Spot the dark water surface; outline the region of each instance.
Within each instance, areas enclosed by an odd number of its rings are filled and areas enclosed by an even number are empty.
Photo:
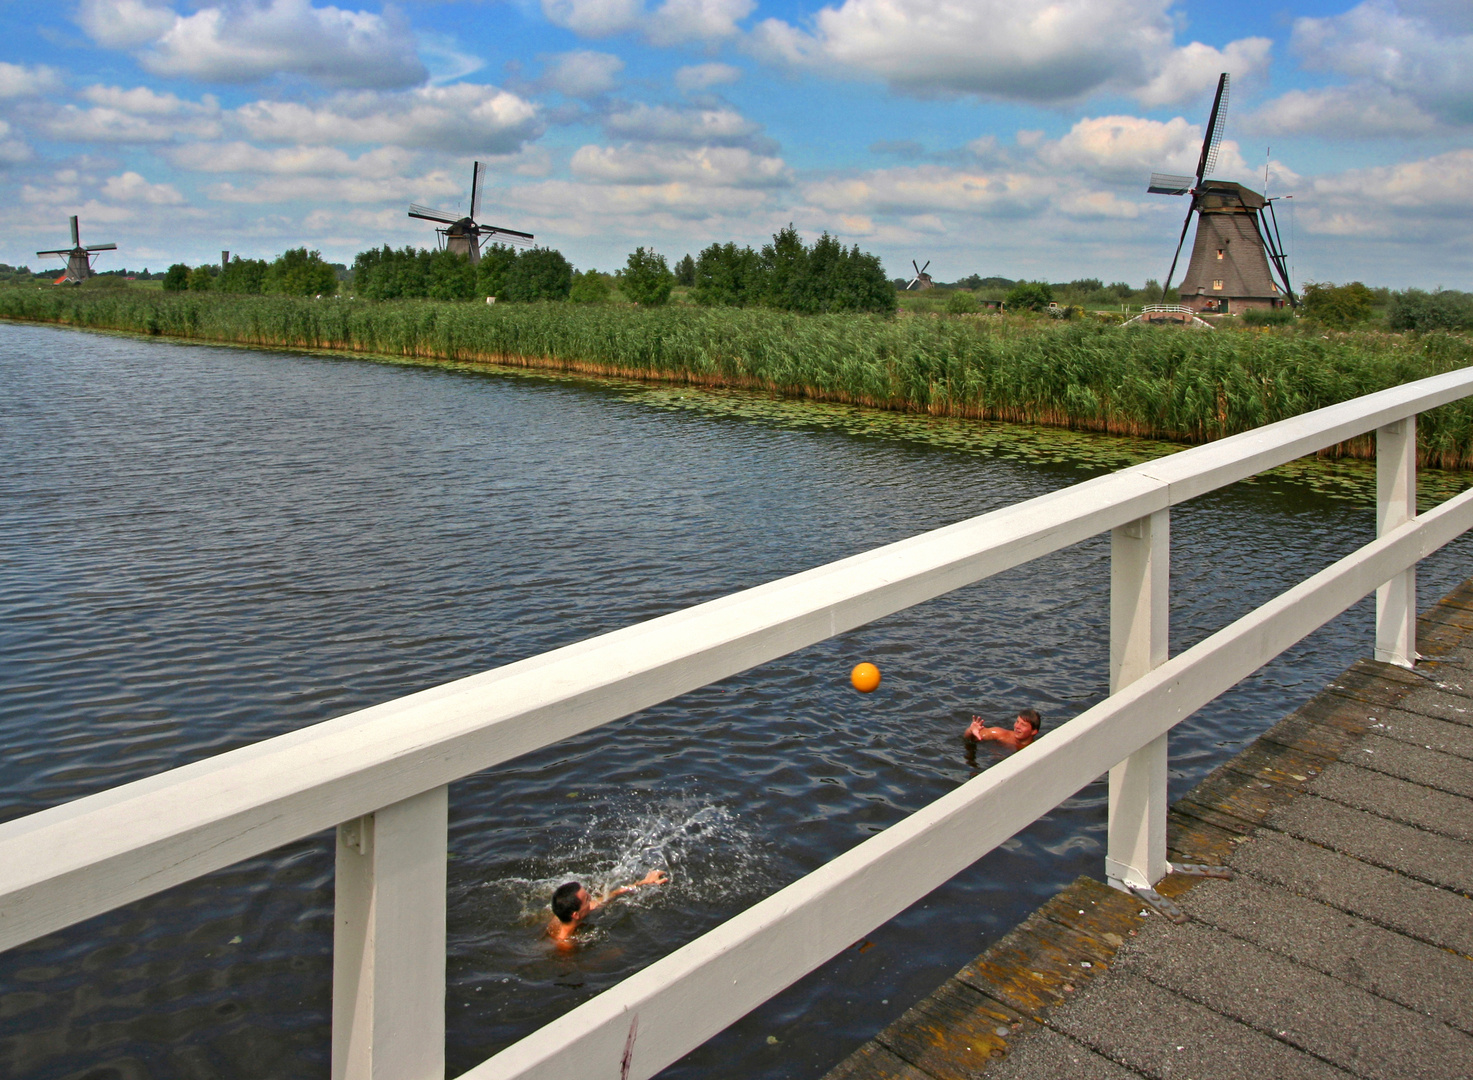
[[[0,325],[0,820],[11,818],[1047,492],[1160,451],[1148,444],[617,383],[369,363]],[[968,761],[959,735],[973,711],[1003,720],[1028,703],[1055,724],[1099,700],[1106,690],[1108,542],[1100,538],[451,787],[449,1072],[451,1076],[955,787],[991,760]],[[0,1075],[22,1078],[326,1077],[329,1047],[332,837],[320,834],[0,956]],[[816,1077],[1079,873],[1102,874],[1105,787],[1098,782],[881,930],[669,1070],[674,1077]],[[1372,537],[1365,467],[1310,467],[1200,499],[1173,513],[1173,651],[1189,645]],[[1171,738],[1174,797],[1371,647],[1370,604],[1364,604],[1180,727]],[[575,957],[552,956],[539,934],[550,889],[569,876],[608,885],[654,866],[670,870],[672,884],[613,904]],[[1466,538],[1423,564],[1424,606],[1473,572]],[[849,690],[846,672],[862,658],[880,665],[885,682],[868,698]]]

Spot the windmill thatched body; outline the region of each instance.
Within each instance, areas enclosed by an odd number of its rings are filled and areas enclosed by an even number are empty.
[[[91,263],[97,252],[108,250],[116,250],[116,244],[110,243],[86,246],[80,245],[79,220],[75,215],[70,217],[70,227],[72,246],[67,249],[57,249],[36,252],[38,257],[53,256],[61,256],[67,259],[66,272],[57,280],[56,284],[75,284],[94,275]]]
[[[479,262],[483,237],[490,242],[524,247],[530,245],[535,238],[532,234],[495,226],[480,225],[476,220],[480,211],[480,203],[487,167],[479,162],[474,162],[470,213],[464,216],[415,204],[410,206],[408,216],[440,223],[447,227],[435,230],[445,250],[467,256],[472,264]]]
[[[907,290],[913,289],[924,290],[934,287],[934,282],[932,278],[927,272],[930,260],[923,266],[918,266],[913,258],[912,264],[916,274],[906,286]]]
[[[1251,308],[1272,308],[1295,302],[1271,200],[1239,183],[1204,178],[1215,165],[1224,123],[1229,77],[1225,72],[1220,78],[1195,177],[1155,173],[1148,188],[1150,193],[1192,196],[1179,241],[1163,291],[1163,299],[1169,289],[1193,214],[1199,220],[1188,267],[1179,289],[1182,304],[1198,312],[1235,314]]]

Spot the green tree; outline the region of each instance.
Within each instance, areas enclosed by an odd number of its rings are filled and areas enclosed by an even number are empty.
[[[1005,307],[1012,310],[1026,309],[1033,311],[1045,310],[1053,300],[1053,291],[1048,283],[1035,281],[1020,281],[1011,288],[1004,299]]]
[[[702,251],[696,263],[693,296],[697,303],[706,306],[723,306],[742,307],[758,301],[762,293],[761,270],[759,256],[751,247],[737,248],[734,243],[729,242],[724,245],[714,243]]]
[[[761,254],[761,268],[763,280],[763,302],[770,306],[790,310],[804,310],[809,276],[809,252],[791,223],[774,235],[772,244],[764,245]]]
[[[189,285],[190,269],[185,263],[177,263],[170,266],[165,274],[162,288],[167,291],[175,292],[188,290]]]
[[[612,288],[607,278],[594,269],[590,269],[574,275],[568,299],[572,302],[583,304],[600,304],[608,302]]]
[[[426,292],[428,297],[439,300],[468,300],[477,295],[477,278],[476,267],[472,265],[466,255],[445,250],[429,253],[427,261]]]
[[[1372,313],[1373,295],[1363,283],[1358,281],[1338,286],[1331,283],[1308,283],[1302,296],[1304,314],[1326,326],[1337,329],[1348,329],[1370,318]]]
[[[187,287],[189,291],[211,291],[214,286],[215,268],[211,265],[206,264],[195,268],[189,272]]]
[[[250,259],[242,259],[237,255],[222,270],[214,283],[217,291],[239,294],[260,294],[264,290],[268,266],[264,260]]]
[[[503,292],[507,300],[521,302],[566,300],[570,292],[573,274],[571,265],[559,251],[550,248],[534,247],[516,254],[515,260],[504,273]]]
[[[507,245],[495,244],[482,251],[480,260],[477,266],[477,282],[479,295],[505,300],[507,274],[517,261],[517,250]]]
[[[686,254],[674,267],[675,283],[680,286],[691,287],[695,286],[696,266],[695,261],[690,254]]]
[[[273,262],[268,269],[266,287],[268,292],[298,296],[333,295],[337,288],[337,278],[331,266],[322,260],[320,252],[303,247],[286,251]]]
[[[1390,294],[1387,311],[1388,325],[1395,330],[1409,330],[1423,332],[1443,330],[1448,331],[1473,329],[1473,293],[1439,289],[1430,293],[1418,288]]]
[[[669,269],[665,257],[640,247],[629,255],[620,279],[621,289],[633,302],[642,306],[661,306],[668,302],[674,283],[674,276]]]

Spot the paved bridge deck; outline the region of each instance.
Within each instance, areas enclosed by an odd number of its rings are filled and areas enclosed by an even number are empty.
[[[1232,867],[1232,881],[1170,875],[1157,887],[1189,916],[1180,925],[1090,878],[1079,879],[832,1071],[825,1080],[947,1080],[985,1075],[990,1080],[1128,1080],[1132,1078],[1473,1078],[1473,581],[1457,589],[1420,620],[1418,672],[1360,661],[1308,704],[1280,722],[1175,805],[1169,819],[1170,860]]]

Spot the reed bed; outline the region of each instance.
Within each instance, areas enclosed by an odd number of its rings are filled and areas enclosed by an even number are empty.
[[[0,289],[0,318],[268,347],[327,349],[416,359],[520,365],[705,385],[747,387],[887,409],[1051,425],[1193,443],[1204,442],[1411,380],[1473,364],[1473,346],[1466,337],[1434,333],[1417,337],[1367,333],[1323,336],[1292,331],[1206,333],[1155,329],[1134,331],[1092,324],[850,314],[806,316],[761,309],[637,308],[561,304],[485,305],[415,301],[392,302],[50,289]],[[1423,415],[1418,430],[1422,463],[1445,468],[1473,468],[1473,402],[1459,402]],[[1329,450],[1325,456],[1372,456],[1374,447],[1370,436]]]

